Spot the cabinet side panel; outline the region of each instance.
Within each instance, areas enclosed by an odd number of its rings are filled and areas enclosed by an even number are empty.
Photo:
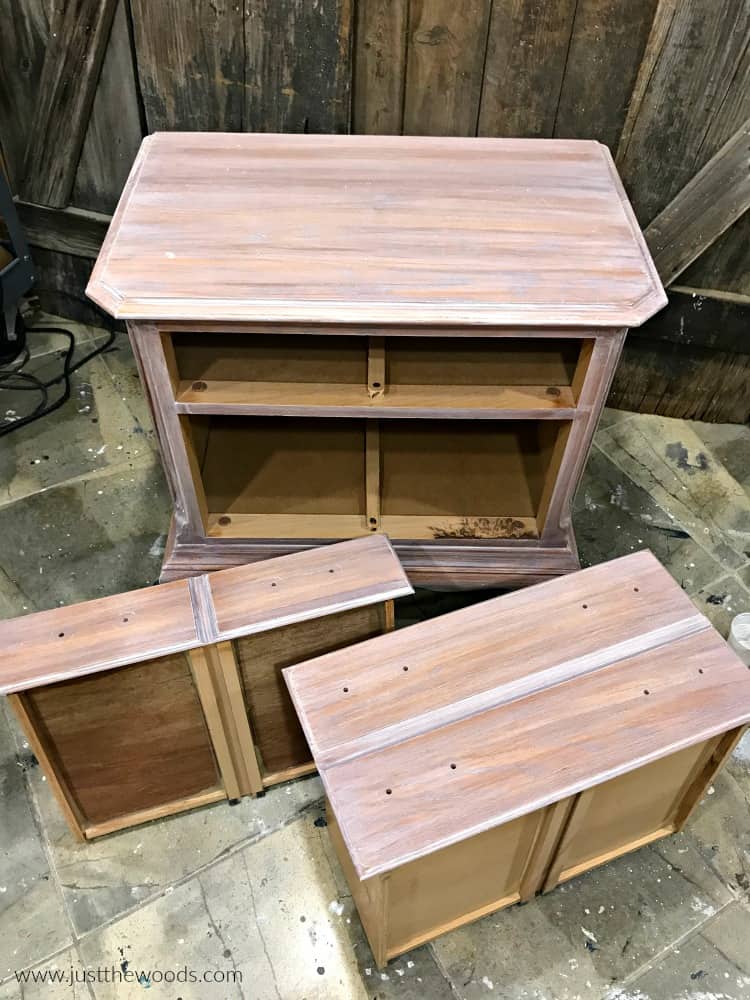
[[[185,655],[177,654],[36,689],[26,694],[52,762],[73,797],[86,826],[106,823],[114,818],[171,804],[221,786],[207,730]]]
[[[387,626],[384,604],[376,604],[292,625],[236,640],[237,656],[253,735],[266,772],[274,773],[301,766],[311,761],[311,754],[293,706],[281,670],[286,667],[372,637],[386,630]]]
[[[556,859],[560,872],[557,881],[562,881],[666,834],[673,832],[686,787],[702,759],[714,749],[722,737],[716,737],[706,742],[690,747],[591,789],[582,820],[575,833],[563,846],[563,857]]]
[[[426,940],[476,918],[517,901],[520,897],[521,884],[541,818],[541,812],[535,812],[409,863],[389,873],[388,914],[388,956],[403,952]]]

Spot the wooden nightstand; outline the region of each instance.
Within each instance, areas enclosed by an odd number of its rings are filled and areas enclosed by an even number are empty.
[[[568,572],[578,565],[569,511],[628,326],[640,325],[667,301],[606,147],[592,141],[173,133],[145,139],[88,287],[90,297],[128,325],[158,433],[176,508],[162,579],[278,555],[325,542],[377,532],[389,534],[413,582],[441,588],[518,585]]]

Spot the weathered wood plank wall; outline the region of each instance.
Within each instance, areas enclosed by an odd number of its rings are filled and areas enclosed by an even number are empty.
[[[750,417],[748,344],[729,332],[750,307],[750,223],[747,211],[747,146],[740,132],[750,116],[750,3],[746,0],[481,0],[307,0],[101,0],[0,0],[0,146],[33,245],[44,305],[94,320],[97,313],[82,297],[86,277],[142,136],[157,129],[394,133],[597,138],[612,149],[639,217],[658,257],[669,223],[669,263],[664,256],[665,275],[702,294],[678,293],[664,315],[629,336],[625,358],[611,396],[614,403],[663,413],[740,420]],[[722,190],[698,225],[695,191]],[[734,137],[731,164],[718,152]],[[701,186],[687,186],[702,169]]]

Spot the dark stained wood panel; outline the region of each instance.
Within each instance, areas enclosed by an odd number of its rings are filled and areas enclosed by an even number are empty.
[[[644,551],[516,594],[507,595],[359,645],[345,660],[339,652],[288,669],[284,674],[358,877],[372,877],[744,724],[750,717],[750,674],[651,554]],[[555,622],[555,644],[537,627],[541,617]],[[613,717],[617,719],[617,739],[612,738]]]
[[[117,6],[91,111],[71,198],[76,207],[103,213],[113,213],[143,136],[136,85],[134,61],[126,10],[126,0],[118,0]]]
[[[48,38],[48,26],[45,2],[41,0],[0,0],[0,23],[2,27],[2,55],[0,59],[0,144],[12,189],[17,194],[23,179],[29,122],[33,119],[39,96],[40,81]]]
[[[489,0],[464,0],[459,5],[452,0],[410,0],[407,57],[407,70],[404,101],[403,133],[410,135],[472,136],[476,134],[483,74],[490,4]]]
[[[184,654],[177,654],[88,678],[81,678],[41,688],[24,696],[37,723],[37,730],[58,770],[58,774],[72,794],[87,824],[103,823],[118,816],[139,812],[219,786],[220,781],[201,709]]]
[[[637,325],[664,305],[664,296],[606,148],[591,142],[365,136],[242,135],[170,133],[145,140],[87,291],[93,300],[120,318],[203,321],[422,323],[490,325]]]
[[[352,0],[261,0],[246,0],[244,25],[246,60],[246,73],[243,130],[253,132],[348,132],[350,119],[351,41]]]
[[[647,42],[658,0],[629,0],[625,4],[618,0],[579,0],[575,6],[575,16],[555,118],[554,135],[567,138],[596,138],[607,145],[612,153],[616,152],[630,99]]]
[[[710,247],[682,274],[680,283],[692,287],[703,289],[713,289],[745,296],[750,304],[750,213],[746,212]]]
[[[685,186],[668,205],[649,225],[644,235],[653,254],[655,265],[665,285],[669,285],[709,246],[750,208],[750,117],[737,131]]]
[[[526,0],[493,0],[478,128],[479,135],[540,138],[552,136],[571,37],[576,6],[575,0],[544,0],[530,4]],[[593,131],[586,138],[598,137]]]
[[[141,0],[131,0],[138,73],[149,132],[164,129],[176,129],[238,131],[242,129],[245,78],[243,6],[235,0]]]
[[[353,53],[353,87],[352,132],[368,134],[400,134],[402,130],[406,63],[409,0],[367,0],[358,4]]]
[[[28,124],[28,143],[26,148],[24,177],[20,192],[27,201],[61,208],[68,203],[83,142],[115,9],[116,0],[73,0],[53,9],[48,43],[42,70],[34,116]]]
[[[303,765],[311,761],[311,754],[293,706],[281,671],[294,663],[360,642],[381,633],[385,626],[383,604],[375,604],[308,621],[300,622],[281,628],[237,640],[238,661],[242,678],[254,742],[258,746],[266,772],[277,772]]]
[[[717,0],[709,5],[701,0],[684,0],[664,6],[671,16],[655,19],[655,38],[648,43],[647,54],[625,128],[625,133],[617,161],[641,224],[651,221],[750,115],[750,88],[747,84],[749,68],[750,6],[731,0]]]

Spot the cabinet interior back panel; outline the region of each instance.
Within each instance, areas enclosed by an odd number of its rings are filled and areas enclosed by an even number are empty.
[[[458,339],[451,341],[438,338],[386,338],[386,384],[481,385],[571,385],[580,350],[580,341],[573,340],[519,339],[486,337]]]
[[[253,736],[266,770],[274,772],[311,762],[311,754],[291,701],[281,670],[286,667],[372,637],[380,633],[384,626],[384,611],[382,603],[355,609],[333,616],[302,622],[237,640],[238,659]]]
[[[367,357],[368,339],[364,336],[328,336],[219,333],[196,333],[172,334],[179,376],[187,380],[226,380],[260,382],[307,382],[365,384],[367,377]]]
[[[88,824],[94,824],[184,798],[221,785],[206,726],[185,654],[180,653],[31,690],[23,696],[38,725],[45,747]]]
[[[364,455],[365,451],[365,421],[285,418],[246,418],[218,417],[211,420],[203,464],[203,481],[209,511],[234,513],[343,514],[363,514],[365,507]]]
[[[536,515],[553,445],[560,428],[557,422],[527,421],[501,422],[401,421],[381,421],[380,440],[382,459],[382,514],[387,515],[528,516]]]

